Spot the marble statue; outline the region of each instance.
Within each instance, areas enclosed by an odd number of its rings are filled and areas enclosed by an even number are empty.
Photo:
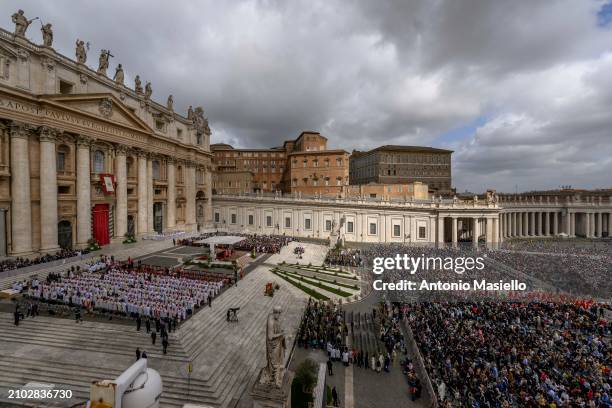
[[[141,94],[143,93],[143,89],[141,80],[139,76],[140,75],[136,75],[135,80],[135,91],[137,94]]]
[[[167,109],[171,111],[173,111],[173,95],[169,95],[167,101]]]
[[[33,19],[29,20],[25,17],[23,10],[19,9],[17,12],[12,15],[12,21],[15,25],[15,30],[14,34],[17,36],[21,36],[24,37],[27,30],[32,21],[33,21],[39,18],[37,17]]]
[[[285,335],[280,323],[281,307],[275,306],[272,313],[268,315],[266,330],[266,350],[267,366],[263,369],[259,380],[260,384],[266,385],[278,388],[282,387],[285,370],[284,364],[286,348]]]
[[[194,119],[194,114],[192,106],[190,105],[188,109],[187,115],[187,119],[191,121],[195,120]]]
[[[85,63],[87,59],[87,54],[84,41],[77,39],[76,42],[76,49],[75,53],[77,61],[80,64],[85,64]]]
[[[106,50],[102,49],[100,54],[99,61],[98,74],[107,75],[107,70],[109,66],[109,59],[112,55],[110,54],[110,50]]]
[[[114,79],[117,84],[122,85],[124,84],[124,71],[122,67],[122,64],[118,64],[118,65],[116,68]]]
[[[146,99],[150,99],[153,91],[152,92],[152,87],[151,82],[147,82],[145,86],[145,97]]]
[[[43,45],[46,47],[51,47],[53,42],[53,37],[52,24],[48,23],[42,26],[41,29],[43,40]]]

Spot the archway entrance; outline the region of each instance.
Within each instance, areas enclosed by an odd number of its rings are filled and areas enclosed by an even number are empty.
[[[154,220],[153,218],[154,230],[158,233],[163,233],[163,204],[161,203],[154,203],[153,208],[153,214]]]
[[[72,246],[72,224],[68,221],[65,220],[58,223],[58,242],[59,246],[63,249],[70,249]]]
[[[94,206],[92,211],[93,225],[93,238],[101,245],[106,245],[110,242],[109,229],[109,204],[98,204]]]

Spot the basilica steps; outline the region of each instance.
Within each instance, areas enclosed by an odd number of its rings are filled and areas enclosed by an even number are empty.
[[[0,330],[3,334],[2,341],[67,349],[76,349],[95,352],[101,352],[114,355],[134,357],[136,348],[140,346],[141,350],[147,350],[148,356],[157,357],[162,357],[161,337],[158,333],[155,347],[151,343],[150,335],[144,330],[144,323],[140,332],[136,331],[135,326],[117,325],[105,323],[85,322],[77,324],[74,320],[41,316],[20,321],[19,326],[15,326],[12,314],[2,313],[0,317]],[[163,357],[170,360],[187,361],[188,357],[179,345],[176,332],[171,332],[169,336],[168,354]]]

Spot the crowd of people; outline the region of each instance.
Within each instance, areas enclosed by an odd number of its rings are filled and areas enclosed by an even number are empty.
[[[586,308],[573,304],[493,302],[476,302],[454,303],[436,302],[407,305],[407,319],[412,329],[441,406],[498,407],[610,407],[610,351],[609,347],[610,323],[605,321],[603,310],[596,305]]]
[[[87,309],[91,311],[99,311],[126,316],[159,319],[175,319],[182,322],[198,308],[209,303],[221,290],[224,284],[222,280],[217,281],[195,280],[162,273],[153,273],[142,268],[134,268],[133,263],[120,264],[108,258],[91,264],[86,270],[68,271],[65,277],[55,275],[43,282],[33,280],[27,289],[27,293],[30,298],[50,303],[58,303]]]
[[[295,240],[293,237],[284,235],[268,235],[248,234],[234,233],[230,234],[223,232],[208,232],[195,237],[174,240],[177,245],[194,246],[202,246],[208,244],[200,244],[198,241],[209,238],[213,236],[225,236],[227,235],[243,237],[244,239],[237,243],[232,245],[232,249],[251,252],[254,251],[258,253],[268,253],[272,254],[279,253],[282,248]]]
[[[530,239],[523,239],[508,239],[501,244],[501,249],[513,251],[547,253],[555,253],[579,255],[585,255],[604,256],[612,259],[612,242],[609,240],[581,240],[562,238]]]
[[[46,254],[38,257],[30,258],[24,258],[20,257],[7,259],[0,261],[0,272],[12,270],[54,261],[83,255],[88,253],[87,249],[81,250],[62,249],[54,254]]]
[[[326,265],[337,266],[342,266],[359,267],[364,265],[364,261],[362,257],[361,250],[357,249],[350,249],[346,248],[338,249],[334,248],[328,252],[325,261]]]

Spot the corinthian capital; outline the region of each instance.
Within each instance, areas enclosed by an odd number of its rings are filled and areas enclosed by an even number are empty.
[[[33,128],[29,125],[21,122],[12,122],[10,126],[10,136],[13,138],[24,138],[24,139],[28,138],[30,132]]]
[[[115,150],[118,155],[126,155],[129,148],[128,146],[121,144],[115,145]]]
[[[92,143],[92,139],[90,137],[82,135],[80,135],[76,138],[76,142],[77,146],[88,147],[90,147]]]
[[[42,141],[50,142],[54,142],[57,140],[57,136],[61,133],[58,130],[47,126],[42,126],[38,129],[39,135],[39,140]]]

